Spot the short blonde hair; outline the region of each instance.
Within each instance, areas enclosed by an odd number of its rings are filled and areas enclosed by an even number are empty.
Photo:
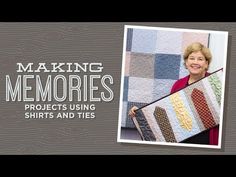
[[[208,65],[210,65],[212,59],[212,55],[210,49],[206,47],[202,44],[198,42],[197,42],[190,44],[185,50],[183,58],[184,56],[184,62],[187,62],[185,61],[189,58],[188,57],[191,53],[200,51],[204,56],[206,60],[207,62],[208,60]]]

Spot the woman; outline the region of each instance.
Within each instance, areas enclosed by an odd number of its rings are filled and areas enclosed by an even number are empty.
[[[184,53],[184,64],[186,68],[189,72],[189,75],[176,81],[172,87],[171,92],[172,93],[176,92],[184,88],[190,84],[195,82],[209,75],[207,71],[211,62],[212,58],[212,56],[210,50],[202,44],[198,42],[194,42],[196,43],[193,43],[187,47]],[[220,128],[216,127],[201,133],[182,142],[185,143],[206,144],[214,145],[218,145],[218,135],[219,129]],[[135,111],[138,107],[132,107],[129,113],[129,116],[134,117],[135,115]]]

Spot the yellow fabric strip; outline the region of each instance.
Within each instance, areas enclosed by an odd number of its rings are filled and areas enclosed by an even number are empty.
[[[174,93],[176,94],[172,94],[170,97],[171,102],[176,113],[176,115],[179,121],[181,127],[189,131],[191,131],[192,127],[192,120],[187,110],[184,105],[183,101],[182,101],[180,96],[179,93]]]

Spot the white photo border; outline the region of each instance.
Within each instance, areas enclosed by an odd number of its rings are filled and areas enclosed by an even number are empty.
[[[227,69],[226,67],[227,63],[227,59],[228,37],[228,32],[226,31],[204,30],[194,29],[176,28],[172,28],[144,26],[128,25],[124,25],[124,29],[123,48],[122,58],[121,77],[120,93],[119,108],[118,126],[117,137],[117,142],[124,143],[146,144],[155,145],[179,146],[184,147],[193,147],[206,148],[221,149],[222,147],[222,135],[223,129],[222,131],[223,123],[224,102],[225,90],[226,71]],[[138,140],[135,140],[121,139],[121,131],[122,111],[123,99],[123,95],[125,68],[126,47],[127,41],[127,34],[128,28],[139,29],[157,30],[164,31],[186,32],[206,33],[213,34],[219,34],[224,35],[224,49],[221,50],[224,54],[223,72],[222,87],[221,107],[220,114],[220,121],[219,130],[218,145],[208,145],[198,144],[182,143],[162,142]]]

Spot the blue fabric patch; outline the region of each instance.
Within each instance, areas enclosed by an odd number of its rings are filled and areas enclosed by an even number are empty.
[[[124,89],[123,92],[123,101],[128,101],[128,95],[129,89]]]
[[[125,76],[124,79],[124,89],[128,89],[129,83],[129,77]]]
[[[181,55],[167,54],[156,54],[155,58],[155,62],[154,77],[157,79],[167,79],[178,80],[179,78],[179,73],[180,63]]]
[[[129,77],[125,76],[124,79],[124,83],[123,96],[123,101],[127,101],[128,99],[128,92],[129,88],[128,90],[129,81]]]
[[[138,29],[134,29],[133,32],[133,36],[132,47],[131,51],[133,52],[142,53],[152,53],[154,54],[156,49],[157,39],[157,31],[155,30],[148,30]]]
[[[133,30],[132,28],[128,28],[127,33],[127,40],[126,47],[126,51],[131,51],[132,45]]]

